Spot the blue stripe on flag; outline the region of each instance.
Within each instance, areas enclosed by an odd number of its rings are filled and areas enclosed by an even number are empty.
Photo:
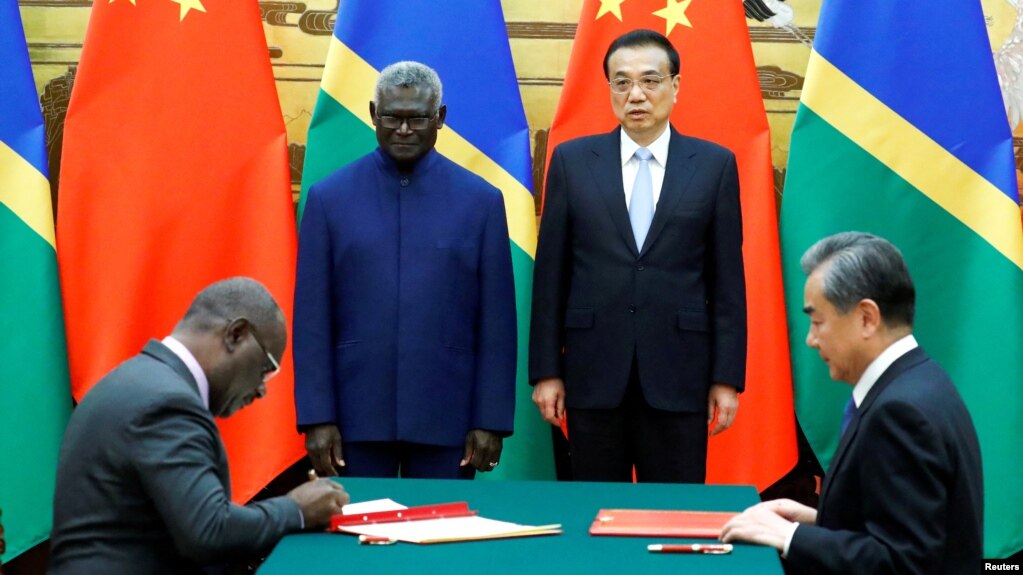
[[[334,35],[379,71],[388,65],[401,60],[417,60],[437,70],[443,84],[444,102],[448,107],[447,124],[507,171],[530,191],[532,186],[528,130],[519,94],[500,3],[495,0],[446,0],[442,2],[395,0],[345,0],[340,3]],[[500,65],[493,65],[495,58],[501,61]]]
[[[16,0],[0,0],[0,117],[0,140],[31,164],[44,176],[48,175],[43,123],[20,15]]]

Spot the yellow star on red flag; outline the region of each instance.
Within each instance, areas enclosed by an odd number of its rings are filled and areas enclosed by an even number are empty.
[[[626,1],[624,0],[600,0],[601,4],[595,19],[599,19],[604,15],[610,13],[616,17],[620,21],[622,21],[621,5]]]
[[[191,10],[197,10],[201,12],[206,12],[205,8],[200,0],[170,0],[180,5],[180,21],[182,21],[189,12]]]
[[[666,7],[653,13],[653,15],[666,19],[666,31],[665,35],[669,36],[676,25],[683,25],[692,28],[692,25],[685,13],[692,1],[693,0],[667,0]]]

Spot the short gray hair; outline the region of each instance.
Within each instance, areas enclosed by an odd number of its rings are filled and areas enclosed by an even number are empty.
[[[901,252],[884,238],[861,232],[843,232],[822,239],[809,248],[803,255],[800,262],[803,272],[808,275],[825,265],[822,275],[824,297],[841,313],[847,313],[863,299],[870,299],[877,303],[884,321],[889,327],[912,326],[915,312],[915,288]]]
[[[201,332],[213,331],[223,326],[223,322],[244,317],[259,328],[266,329],[284,319],[282,311],[266,287],[256,280],[246,277],[235,277],[216,282],[208,286],[197,294],[179,325]]]
[[[387,89],[398,87],[411,87],[424,88],[430,90],[430,107],[434,115],[439,109],[443,98],[442,86],[439,76],[432,68],[421,63],[413,61],[401,61],[385,67],[381,72],[375,86],[374,104],[378,106],[383,92]]]

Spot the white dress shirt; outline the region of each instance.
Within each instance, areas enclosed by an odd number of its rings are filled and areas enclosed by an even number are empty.
[[[170,336],[166,336],[161,342],[180,358],[189,370],[196,382],[203,403],[209,410],[209,384],[206,376],[198,362],[192,353],[178,340]]]
[[[664,179],[670,139],[670,131],[666,125],[664,130],[647,148],[653,156],[649,163],[653,193],[653,201],[655,208],[659,199]],[[631,204],[632,191],[640,163],[638,159],[634,157],[636,150],[642,147],[633,140],[622,129],[621,134],[621,153],[623,184],[627,208]]]
[[[864,371],[859,380],[854,387],[852,394],[855,404],[859,408],[868,393],[883,373],[898,359],[919,346],[912,333],[894,342],[873,360]]]

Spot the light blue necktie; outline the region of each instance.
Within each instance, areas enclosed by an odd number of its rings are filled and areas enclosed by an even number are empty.
[[[857,407],[853,398],[851,396],[845,407],[841,424],[841,434],[844,434],[848,426],[851,422],[857,411]]]
[[[630,221],[634,233],[637,249],[641,251],[652,221],[654,214],[653,187],[649,164],[653,154],[646,148],[638,148],[634,155],[640,162],[633,187],[629,210]]]

